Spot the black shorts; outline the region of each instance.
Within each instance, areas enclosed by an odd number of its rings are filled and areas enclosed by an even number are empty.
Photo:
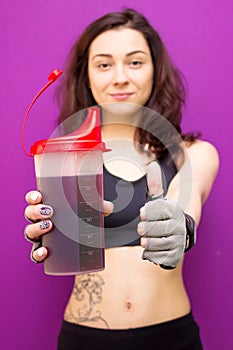
[[[114,330],[100,329],[77,325],[63,321],[60,333],[58,339],[58,350],[93,350],[97,349],[104,350],[159,350],[203,350],[199,334],[199,328],[193,317],[192,312],[186,316],[170,321],[151,326],[149,326],[124,330]]]

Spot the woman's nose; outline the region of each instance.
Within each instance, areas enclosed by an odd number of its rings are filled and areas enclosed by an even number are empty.
[[[128,83],[129,81],[128,77],[125,70],[123,66],[119,65],[121,66],[117,66],[114,73],[113,84],[114,85],[124,85]]]

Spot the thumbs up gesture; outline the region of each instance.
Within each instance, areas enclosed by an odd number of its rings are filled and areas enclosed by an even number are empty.
[[[178,204],[172,200],[163,198],[162,181],[161,169],[157,162],[153,162],[148,166],[147,179],[150,200],[140,210],[140,215],[141,221],[138,225],[138,233],[142,236],[141,241],[141,246],[145,248],[143,252],[142,258],[150,261],[166,269],[170,269],[175,268],[181,259],[185,250],[186,238],[186,224],[184,212]]]

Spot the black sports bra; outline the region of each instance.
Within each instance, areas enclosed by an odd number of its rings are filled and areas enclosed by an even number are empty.
[[[105,248],[124,246],[131,246],[140,245],[140,238],[137,232],[137,226],[140,220],[139,213],[139,209],[144,205],[147,200],[147,185],[146,174],[139,179],[131,182],[123,179],[108,172],[105,166],[103,170],[104,178],[104,197],[105,199],[114,203],[114,210],[112,214],[105,218],[104,222],[105,230]],[[166,194],[170,182],[177,172],[177,170],[174,163],[169,155],[168,155],[159,162],[161,167],[163,180],[163,186],[164,194]]]

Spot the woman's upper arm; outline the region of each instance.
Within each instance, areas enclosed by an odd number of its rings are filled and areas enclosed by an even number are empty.
[[[187,148],[187,154],[190,160],[192,170],[192,174],[193,182],[200,192],[202,205],[206,201],[210,193],[215,179],[219,168],[219,158],[218,153],[216,149],[213,145],[208,142],[202,141],[197,141],[191,146]]]
[[[172,181],[169,187],[167,196],[181,203],[183,210],[194,218],[197,224],[199,223],[203,204],[207,199],[210,193],[219,168],[219,157],[216,148],[208,142],[202,141],[197,141],[186,148],[186,161]]]

